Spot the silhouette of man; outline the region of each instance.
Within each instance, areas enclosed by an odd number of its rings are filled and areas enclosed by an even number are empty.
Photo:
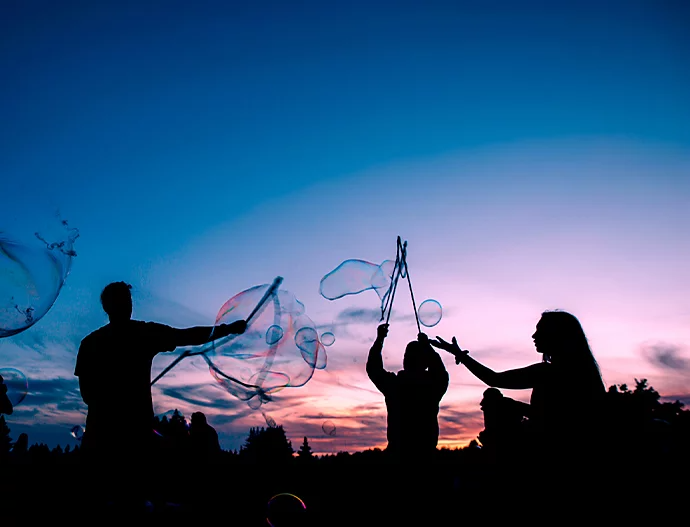
[[[13,406],[7,394],[8,389],[4,382],[3,378],[0,374],[0,414],[12,415],[13,411]]]
[[[154,437],[153,426],[154,416],[151,389],[151,370],[153,358],[159,353],[173,351],[179,346],[200,345],[233,333],[240,334],[246,330],[246,322],[242,320],[213,327],[200,326],[180,329],[153,322],[146,322],[132,319],[132,307],[131,286],[124,282],[114,282],[104,288],[101,295],[101,304],[109,319],[109,323],[91,333],[82,340],[77,357],[74,375],[78,377],[81,395],[88,409],[81,451],[89,457],[90,466],[104,468],[102,476],[114,469],[120,472],[127,472],[130,480],[137,478],[136,472],[150,462]]]
[[[217,455],[221,452],[221,448],[217,431],[207,422],[207,418],[203,412],[197,411],[192,414],[189,433],[193,455],[207,459]]]
[[[449,377],[444,364],[438,353],[432,348],[426,335],[422,333],[418,334],[418,339],[407,344],[403,361],[403,369],[396,373],[384,370],[382,355],[384,341],[388,333],[388,324],[380,324],[377,329],[377,337],[369,352],[366,368],[368,376],[380,392],[384,395],[387,409],[387,436],[388,444],[386,450],[394,460],[417,460],[428,459],[436,450],[439,434],[438,415],[440,402],[448,387]]]

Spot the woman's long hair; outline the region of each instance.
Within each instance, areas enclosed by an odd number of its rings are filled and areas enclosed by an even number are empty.
[[[543,354],[543,361],[556,365],[563,375],[568,377],[571,384],[571,388],[594,395],[604,394],[606,390],[599,366],[594,357],[583,329],[578,319],[573,315],[565,311],[556,310],[542,312],[542,323],[549,333],[556,336],[556,343],[553,352]]]

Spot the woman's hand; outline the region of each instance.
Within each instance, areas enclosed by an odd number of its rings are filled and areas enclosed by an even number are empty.
[[[437,348],[442,349],[454,355],[456,360],[456,364],[459,364],[464,356],[468,355],[469,351],[460,349],[455,336],[452,337],[452,343],[449,343],[437,335],[436,340],[429,341],[431,345]]]

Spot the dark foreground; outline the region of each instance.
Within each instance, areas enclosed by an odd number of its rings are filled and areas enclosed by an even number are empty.
[[[247,527],[272,525],[278,527],[407,525],[420,526],[514,523],[519,524],[600,524],[625,521],[648,522],[664,525],[687,520],[688,464],[686,460],[619,459],[615,462],[572,463],[567,466],[521,460],[502,464],[483,459],[480,451],[441,455],[433,462],[411,467],[350,455],[284,463],[221,463],[199,466],[174,462],[149,474],[147,501],[129,497],[130,481],[114,482],[110,491],[89,481],[77,459],[59,463],[4,463],[1,471],[0,527],[54,524],[81,525],[198,525],[202,522]],[[289,495],[270,502],[278,493],[298,496],[306,508]]]

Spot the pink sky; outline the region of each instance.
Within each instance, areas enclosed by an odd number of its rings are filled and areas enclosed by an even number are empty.
[[[317,452],[385,447],[385,405],[363,369],[379,321],[372,319],[340,326],[339,317],[347,308],[378,309],[378,297],[371,291],[329,302],[318,295],[319,279],[345,259],[359,258],[377,263],[395,257],[396,236],[408,240],[410,272],[416,301],[434,298],[444,306],[442,322],[427,331],[430,336],[457,337],[461,345],[486,365],[499,371],[539,361],[530,339],[542,310],[561,308],[580,318],[607,385],[645,378],[664,396],[689,397],[690,323],[688,264],[690,260],[690,157],[681,150],[618,140],[602,139],[515,144],[386,166],[303,189],[266,203],[169,248],[168,252],[142,262],[135,253],[119,252],[130,263],[117,269],[107,266],[107,255],[91,252],[95,230],[86,224],[70,278],[52,311],[31,330],[0,343],[4,366],[22,369],[34,387],[61,385],[63,392],[31,393],[8,422],[15,435],[24,430],[36,440],[73,445],[68,429],[84,421],[85,409],[77,394],[72,373],[78,340],[105,322],[97,297],[106,282],[124,278],[135,285],[135,316],[180,326],[212,323],[218,308],[235,293],[283,275],[283,285],[305,304],[308,315],[321,327],[333,326],[337,341],[327,349],[329,364],[304,387],[285,389],[262,409],[286,430],[295,450],[306,435]],[[199,358],[185,362],[154,387],[154,403],[160,413],[177,407],[187,415],[201,408],[220,433],[224,448],[238,448],[251,426],[266,426],[264,415],[217,389]],[[441,446],[463,446],[476,437],[483,425],[478,405],[485,387],[448,356],[443,356],[452,381],[440,409]],[[396,314],[384,351],[384,366],[398,371],[406,342],[417,336],[406,283],[394,301]],[[327,418],[337,425],[336,437],[327,436],[320,428]],[[154,375],[174,357],[161,356],[155,360]],[[117,356],[112,363],[126,374],[126,358]],[[529,390],[507,394],[528,401]]]

